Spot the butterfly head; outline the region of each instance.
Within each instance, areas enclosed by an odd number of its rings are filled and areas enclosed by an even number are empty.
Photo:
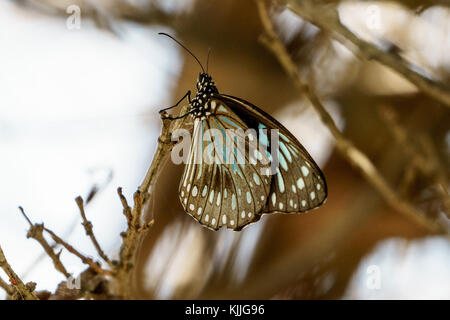
[[[218,93],[218,91],[212,78],[208,73],[200,73],[197,82],[196,86],[197,86],[198,93],[205,94],[208,96],[212,95],[214,93]]]

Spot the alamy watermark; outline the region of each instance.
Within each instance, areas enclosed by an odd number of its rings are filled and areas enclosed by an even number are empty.
[[[381,27],[381,11],[379,6],[377,5],[371,4],[373,5],[370,5],[366,8],[365,13],[366,20],[365,20],[367,28],[371,30],[379,30]]]
[[[66,25],[69,30],[77,30],[81,29],[81,10],[79,6],[75,5],[71,5],[67,7],[66,12],[66,13],[70,15],[66,20]]]
[[[366,284],[367,288],[371,290],[377,290],[381,289],[381,269],[379,266],[375,265],[371,265],[369,266],[368,266],[366,271],[368,278],[367,276]]]
[[[243,129],[217,129],[213,128],[204,130],[200,127],[196,128],[202,132],[194,133],[194,139],[191,139],[191,135],[189,131],[185,129],[178,129],[172,132],[172,141],[178,141],[182,138],[181,142],[174,146],[171,153],[171,159],[174,164],[188,163],[201,164],[224,164],[231,165],[232,168],[238,165],[250,164],[255,165],[259,162],[261,164],[260,175],[273,175],[277,173],[280,159],[285,162],[284,156],[280,154],[280,149],[286,151],[288,147],[286,143],[288,139],[276,129],[267,130],[265,127],[258,130],[248,128],[245,132]],[[195,148],[192,153],[190,148]]]

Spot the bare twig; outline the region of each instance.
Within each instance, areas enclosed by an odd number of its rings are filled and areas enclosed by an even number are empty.
[[[131,224],[132,217],[131,210],[125,197],[123,194],[122,189],[120,186],[117,190],[117,191],[123,207],[123,213],[127,220],[128,226],[132,225]]]
[[[10,285],[2,279],[0,277],[0,287],[5,290],[8,296],[12,296],[13,295],[15,291],[14,287]]]
[[[281,2],[287,5],[289,9],[307,21],[328,32],[331,36],[344,45],[356,55],[371,60],[375,60],[395,71],[415,85],[423,92],[448,107],[450,107],[450,88],[441,83],[435,81],[424,76],[418,72],[419,68],[406,61],[398,55],[390,52],[383,51],[371,43],[363,40],[357,36],[345,26],[341,22],[337,11],[335,7],[330,5],[324,5],[317,1],[311,0],[282,0]]]
[[[56,243],[62,245],[67,250],[71,253],[76,256],[85,264],[95,271],[100,274],[112,276],[113,272],[109,270],[102,269],[100,265],[90,258],[82,254],[72,246],[66,242],[56,235],[53,231],[49,229],[44,227],[44,231],[46,231],[52,238]]]
[[[367,156],[352,144],[340,131],[332,118],[318,98],[308,85],[303,83],[298,73],[296,65],[292,60],[284,45],[279,38],[275,31],[265,6],[262,0],[258,0],[257,3],[259,12],[265,32],[261,40],[272,52],[276,56],[280,63],[299,89],[310,101],[315,110],[320,116],[322,121],[332,134],[336,140],[336,145],[338,150],[344,158],[350,162],[383,197],[392,207],[414,221],[433,232],[444,232],[443,228],[436,223],[428,219],[407,202],[402,200],[398,196],[381,175]]]
[[[84,203],[82,197],[78,196],[75,200],[79,209],[83,222],[82,224],[87,234],[91,240],[97,252],[102,259],[109,265],[111,269],[114,269],[114,265],[108,257],[104,252],[98,242],[93,232],[93,227],[91,222],[87,220],[84,207]]]
[[[26,214],[23,208],[19,206],[20,211],[29,224],[30,228],[26,237],[35,239],[43,248],[47,255],[52,259],[55,269],[63,274],[67,279],[70,275],[63,264],[60,259],[60,253],[55,253],[52,247],[43,236],[44,224],[33,224]]]
[[[23,283],[23,282],[19,277],[14,271],[7,261],[5,256],[0,246],[0,266],[5,272],[9,278],[9,280],[12,285],[17,291],[22,298],[26,300],[38,300],[37,296],[33,291],[31,287]]]

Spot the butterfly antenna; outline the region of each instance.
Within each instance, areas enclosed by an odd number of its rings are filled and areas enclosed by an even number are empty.
[[[206,65],[206,73],[208,73],[209,58],[210,56],[211,48],[208,48],[208,51]]]
[[[178,44],[187,51],[190,55],[194,57],[194,58],[198,63],[202,69],[203,73],[205,73],[204,67],[202,65],[199,60],[190,50],[177,40],[173,37],[168,34],[161,32],[160,31],[159,35],[164,35],[170,38]]]

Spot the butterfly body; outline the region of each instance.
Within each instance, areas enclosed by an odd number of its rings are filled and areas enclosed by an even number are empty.
[[[179,187],[179,197],[184,210],[204,226],[216,230],[223,226],[237,231],[250,224],[259,220],[262,214],[275,212],[288,213],[300,213],[316,208],[326,200],[327,188],[323,174],[312,158],[296,138],[281,124],[262,110],[246,101],[235,97],[219,93],[210,75],[201,72],[197,82],[197,92],[194,98],[189,101],[190,105],[186,116],[194,117],[194,125],[189,155]],[[279,159],[279,167],[270,174],[264,173],[273,159],[273,150],[260,153],[258,147],[263,141],[270,150],[269,132],[279,130],[279,145],[276,151]],[[208,155],[215,160],[209,163],[204,160],[203,155],[210,148]],[[257,133],[251,137],[240,133],[254,129]],[[208,129],[216,132],[205,142],[205,136]],[[242,143],[241,148],[237,148],[229,142]],[[256,150],[254,159],[248,150]],[[261,127],[269,131],[262,133]],[[226,156],[225,151],[231,153]]]

